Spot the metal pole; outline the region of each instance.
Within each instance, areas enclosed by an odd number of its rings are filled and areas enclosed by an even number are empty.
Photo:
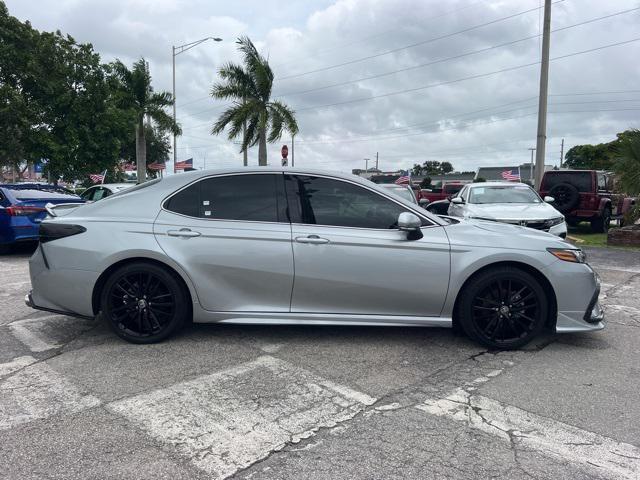
[[[562,168],[564,152],[564,139],[563,137],[561,144],[560,160],[560,164],[559,168]]]
[[[175,72],[175,60],[176,52],[175,54],[176,47],[172,45],[172,80],[173,88],[172,92],[173,98],[173,116],[174,124],[176,121],[176,95]],[[177,140],[176,139],[176,135],[174,132],[173,137],[173,155],[174,173],[176,173],[177,152],[176,147]]]
[[[379,170],[379,155],[377,151],[376,154],[376,170]]]
[[[293,167],[295,166],[294,157],[295,159],[295,154],[294,143],[295,135],[296,134],[292,135],[292,150],[291,167]]]
[[[368,173],[368,164],[369,158],[365,158],[364,161],[365,159],[365,173]]]
[[[534,173],[533,175],[534,169],[534,153],[536,150],[536,148],[529,148],[529,149],[531,152],[530,171],[530,180],[533,184],[534,177]]]
[[[545,0],[544,15],[543,34],[541,68],[540,81],[539,106],[536,151],[536,166],[535,185],[540,186],[544,171],[546,132],[547,100],[548,92],[549,59],[550,41],[551,7],[551,0]]]

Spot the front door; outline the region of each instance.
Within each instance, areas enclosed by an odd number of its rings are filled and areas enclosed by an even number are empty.
[[[440,316],[448,289],[450,266],[449,242],[443,228],[424,218],[423,239],[407,241],[407,233],[397,229],[396,220],[401,212],[411,210],[401,203],[384,196],[359,184],[324,176],[287,176],[285,181],[292,218],[292,232],[295,267],[295,278],[291,308],[291,312],[421,316]]]
[[[167,199],[154,225],[154,232],[162,249],[188,273],[196,290],[201,307],[210,311],[254,312],[289,312],[293,278],[293,260],[290,224],[286,215],[286,204],[282,174],[239,174],[207,177],[187,186]]]

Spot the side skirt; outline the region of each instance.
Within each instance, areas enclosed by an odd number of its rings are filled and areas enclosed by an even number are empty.
[[[194,308],[194,323],[256,324],[287,325],[340,325],[363,326],[407,326],[440,327],[450,328],[453,320],[449,317],[388,316],[376,315],[361,315],[332,313],[322,314],[317,313],[259,312],[212,312]]]

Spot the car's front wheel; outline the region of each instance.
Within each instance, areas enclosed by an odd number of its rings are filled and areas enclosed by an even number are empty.
[[[101,299],[101,307],[103,316],[117,335],[126,340],[133,343],[147,344],[161,341],[173,334],[183,326],[189,313],[188,295],[182,283],[168,270],[152,263],[138,262],[123,266],[112,273],[104,284]]]
[[[464,286],[457,303],[456,319],[466,334],[484,346],[495,349],[515,349],[525,345],[541,332],[547,320],[548,314],[548,300],[543,288],[535,277],[521,269],[506,266],[488,269],[476,275]]]

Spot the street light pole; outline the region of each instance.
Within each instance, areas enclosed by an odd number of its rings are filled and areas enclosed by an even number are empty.
[[[534,177],[534,153],[536,150],[536,148],[529,148],[529,149],[531,152],[530,171],[530,179],[531,183],[533,183]]]
[[[173,87],[172,91],[173,99],[173,119],[176,123],[176,94],[175,71],[175,57],[180,54],[185,52],[209,40],[213,40],[215,42],[219,42],[223,39],[216,37],[207,37],[202,39],[192,42],[177,46],[172,46],[172,83]],[[177,137],[175,133],[173,135],[173,150],[174,172],[176,174],[177,150]]]

